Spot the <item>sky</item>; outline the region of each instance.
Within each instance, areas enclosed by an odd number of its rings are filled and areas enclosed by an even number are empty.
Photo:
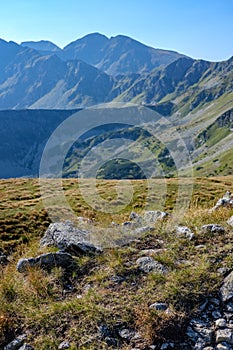
[[[129,36],[150,46],[157,48],[174,50],[194,58],[199,58],[212,61],[218,61],[227,59],[233,56],[233,0],[100,0],[0,0],[0,38],[8,41],[12,40],[18,43],[30,40],[49,40],[61,47],[89,33],[98,32],[109,37],[120,34]]]

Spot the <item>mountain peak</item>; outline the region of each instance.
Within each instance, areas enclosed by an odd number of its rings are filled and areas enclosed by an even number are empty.
[[[56,45],[50,41],[46,40],[41,40],[39,41],[26,41],[21,43],[20,45],[24,47],[28,47],[39,51],[54,52],[58,52],[62,50]]]

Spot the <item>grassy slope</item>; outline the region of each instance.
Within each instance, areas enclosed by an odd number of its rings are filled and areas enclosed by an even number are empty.
[[[233,176],[214,178],[196,178],[193,195],[190,208],[180,223],[187,225],[194,230],[196,235],[193,241],[174,239],[173,227],[168,228],[167,223],[158,225],[153,233],[148,233],[133,243],[122,247],[105,249],[103,256],[77,258],[78,267],[69,277],[74,289],[68,294],[64,293],[64,280],[61,269],[54,270],[50,275],[40,270],[32,270],[26,275],[17,274],[14,268],[19,257],[34,256],[45,251],[39,247],[38,240],[48,225],[49,220],[42,206],[39,194],[38,182],[34,179],[0,180],[1,206],[1,245],[9,251],[23,235],[29,243],[19,245],[11,257],[11,262],[5,269],[1,268],[0,295],[0,345],[27,330],[29,331],[29,341],[37,349],[57,349],[59,343],[65,339],[72,343],[72,349],[110,349],[97,335],[99,325],[106,324],[114,333],[118,328],[131,327],[143,334],[144,342],[140,346],[142,350],[147,345],[173,335],[182,337],[185,322],[196,309],[203,297],[215,292],[218,288],[220,279],[216,272],[217,268],[225,266],[232,267],[230,255],[232,248],[232,229],[225,223],[233,212],[225,209],[211,214],[206,208],[211,208],[218,198],[228,189],[232,189]],[[134,188],[134,199],[121,213],[110,216],[97,211],[85,203],[79,192],[76,180],[70,179],[63,182],[66,195],[76,214],[93,218],[106,225],[113,220],[120,222],[127,218],[132,209],[139,212],[144,208],[154,209],[161,193],[153,193],[154,198],[147,198],[145,181],[132,181]],[[142,255],[142,249],[155,248],[163,249],[154,254],[155,258],[165,264],[170,269],[166,277],[154,274],[145,275],[139,272],[135,264],[136,259]],[[168,179],[167,184],[167,193],[164,209],[172,211],[177,193],[177,179]],[[226,229],[226,234],[218,236],[202,235],[199,227],[208,223],[221,223]],[[98,192],[107,200],[114,198],[116,181],[98,181]],[[152,311],[148,306],[155,301],[166,301],[173,312],[168,315]],[[123,283],[114,282],[113,276],[123,276]],[[121,349],[131,349],[122,339]],[[153,180],[161,187],[161,180]],[[206,246],[202,249],[196,249],[201,244]]]

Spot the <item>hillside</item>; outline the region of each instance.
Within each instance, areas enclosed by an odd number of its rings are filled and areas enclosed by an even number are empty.
[[[79,349],[117,349],[128,350],[135,348],[142,350],[155,349],[196,350],[196,346],[231,349],[232,339],[231,321],[232,317],[232,290],[227,286],[232,286],[232,226],[226,222],[233,214],[233,209],[223,207],[216,211],[210,211],[220,197],[232,187],[232,176],[205,179],[197,178],[194,182],[194,189],[189,207],[182,217],[176,217],[175,204],[178,192],[178,179],[166,179],[167,190],[163,192],[164,187],[163,180],[154,180],[154,184],[159,191],[148,194],[146,181],[133,181],[134,197],[130,204],[118,213],[109,214],[100,212],[97,201],[96,208],[89,205],[84,201],[76,179],[63,180],[64,194],[77,216],[86,216],[78,219],[78,229],[91,231],[91,242],[102,246],[103,250],[98,253],[89,252],[87,242],[83,252],[80,241],[78,253],[72,248],[72,263],[68,269],[64,267],[47,268],[46,262],[20,271],[19,266],[29,257],[54,258],[68,253],[59,253],[57,248],[49,246],[40,246],[40,240],[51,222],[47,211],[43,209],[37,179],[13,179],[0,181],[1,205],[0,219],[1,223],[0,305],[0,346],[19,347],[36,350]],[[153,223],[135,236],[135,224],[132,214],[129,222],[129,215],[132,210],[141,216],[145,210],[164,210],[173,216]],[[115,200],[117,181],[101,181],[97,183],[98,192],[110,203]],[[59,228],[66,227],[66,236],[74,231],[70,223],[57,226],[57,234],[59,238]],[[160,190],[166,195],[166,201],[162,204]],[[184,179],[183,184],[190,186],[190,179]],[[64,219],[64,213],[61,207],[58,214]],[[50,183],[51,190],[56,185],[53,179]]]
[[[179,53],[151,48],[128,37],[120,35],[109,39],[95,32],[68,45],[62,50],[52,43],[47,41],[33,42],[25,42],[20,45],[14,43],[1,40],[0,47],[1,62],[0,67],[0,109],[23,109],[27,108],[40,109],[67,109],[85,107],[106,102],[132,102],[149,105],[166,104],[161,107],[168,116],[178,111],[183,116],[206,103],[232,92],[232,58],[226,61],[214,63],[201,60],[194,60]]]

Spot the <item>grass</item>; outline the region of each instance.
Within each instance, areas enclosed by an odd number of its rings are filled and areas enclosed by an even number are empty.
[[[119,247],[107,247],[101,255],[93,257],[76,257],[77,267],[67,275],[60,269],[54,269],[51,274],[39,269],[32,269],[25,275],[16,272],[16,264],[19,258],[33,256],[46,252],[45,248],[40,248],[39,239],[51,221],[41,202],[38,181],[34,179],[0,180],[1,206],[0,223],[1,233],[1,249],[11,253],[10,262],[6,267],[0,267],[0,347],[19,335],[28,331],[28,342],[38,349],[56,349],[63,340],[69,341],[72,349],[112,349],[100,334],[100,326],[106,326],[110,335],[118,339],[120,349],[130,349],[135,346],[144,349],[151,344],[163,342],[168,336],[173,339],[183,338],[186,324],[206,296],[213,295],[218,291],[221,279],[217,272],[220,267],[232,268],[232,230],[225,222],[233,214],[232,210],[224,209],[214,212],[208,211],[226,191],[232,188],[233,176],[209,178],[195,178],[193,192],[189,208],[178,224],[189,226],[196,235],[192,241],[174,237],[174,227],[166,222],[158,224],[153,232],[145,233],[139,239]],[[147,194],[148,184],[144,180],[130,181],[134,191],[132,199],[119,213],[107,214],[99,211],[85,202],[79,190],[75,179],[63,180],[63,187],[68,201],[77,215],[84,216],[94,219],[96,223],[91,226],[93,230],[98,230],[97,222],[101,223],[101,234],[112,220],[119,223],[127,219],[131,209],[140,212],[146,209],[163,209],[172,212],[177,196],[178,191],[176,179],[166,179],[166,196],[161,204],[161,180],[155,180],[152,189],[158,189]],[[143,255],[144,249],[156,249],[152,256],[169,268],[166,275],[142,273],[137,267],[136,260]],[[101,198],[111,203],[111,198],[120,200],[115,187],[118,182],[98,180],[97,191]],[[224,225],[226,233],[218,236],[204,235],[200,231],[201,226],[209,223],[218,223]],[[132,329],[142,334],[142,338],[133,344],[119,336],[119,331],[125,328]],[[170,314],[150,309],[150,305],[156,301],[169,303]],[[72,290],[66,291],[67,282],[73,286]],[[184,180],[188,185],[191,180]],[[86,191],[90,190],[86,183]],[[204,244],[202,249],[197,247]]]

